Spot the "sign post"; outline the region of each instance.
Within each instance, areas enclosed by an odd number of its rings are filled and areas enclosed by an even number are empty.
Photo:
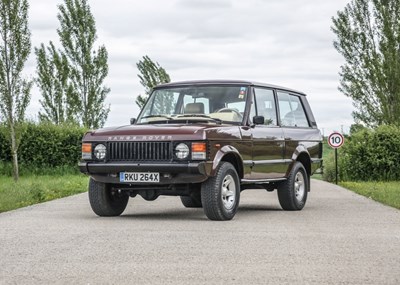
[[[335,155],[335,179],[337,185],[338,183],[338,153],[337,149],[342,146],[344,142],[344,138],[342,134],[338,132],[332,132],[328,137],[328,143],[333,149],[334,147]]]

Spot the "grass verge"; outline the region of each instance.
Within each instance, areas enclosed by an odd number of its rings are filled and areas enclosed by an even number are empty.
[[[43,175],[37,176],[33,175],[21,176],[18,182],[14,182],[12,177],[6,176],[0,176],[0,212],[4,212],[22,207],[72,195],[87,191],[88,177],[82,174],[68,174],[57,176]]]
[[[344,187],[350,190],[367,197],[384,204],[400,209],[400,184],[397,180],[397,182],[340,182],[340,186]]]

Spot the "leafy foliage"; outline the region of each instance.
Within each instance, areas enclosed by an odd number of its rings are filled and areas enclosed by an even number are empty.
[[[35,52],[37,59],[37,77],[36,82],[41,91],[43,99],[40,102],[43,108],[44,112],[38,114],[41,120],[51,122],[55,124],[62,124],[67,122],[74,123],[78,123],[77,115],[79,110],[79,98],[72,85],[69,79],[71,73],[68,60],[65,54],[60,51],[57,51],[53,43],[51,41],[50,46],[46,48],[42,43],[40,48],[35,48]]]
[[[352,0],[343,10],[338,12],[337,17],[333,19],[333,31],[338,38],[333,44],[337,50],[344,58],[346,63],[342,66],[340,72],[341,80],[339,90],[353,99],[353,103],[357,110],[352,114],[357,121],[364,123],[368,126],[374,126],[384,124],[391,124],[400,126],[400,23],[399,19],[400,11],[400,1],[374,0]]]
[[[20,147],[20,158],[21,164],[30,168],[47,168],[45,167],[59,168],[71,166],[76,167],[81,155],[81,140],[87,129],[79,127],[75,125],[56,125],[49,123],[33,124],[35,123],[26,123],[26,130],[22,137]],[[11,156],[9,149],[9,140],[3,139],[5,126],[0,126],[0,160],[6,162],[10,160]]]
[[[57,31],[64,50],[69,62],[70,71],[69,75],[73,88],[72,94],[79,94],[78,103],[78,110],[77,114],[82,125],[88,128],[97,128],[103,126],[108,116],[110,109],[104,102],[110,89],[103,85],[104,80],[108,74],[108,54],[106,48],[102,45],[95,51],[94,44],[97,38],[97,33],[95,24],[95,20],[90,10],[87,0],[65,0],[64,5],[59,5],[59,11],[58,18],[61,26]]]
[[[142,109],[144,105],[153,88],[157,85],[163,83],[167,83],[171,81],[169,76],[165,69],[160,66],[158,62],[153,62],[150,57],[146,55],[137,63],[137,67],[140,73],[138,76],[140,80],[141,85],[145,88],[145,95],[138,95],[136,100],[136,104]]]
[[[330,182],[335,182],[336,176],[335,164],[335,160],[334,153],[330,153],[324,160],[323,163],[324,167],[323,170],[323,174],[322,176],[323,180]],[[343,167],[339,167],[338,179],[341,180],[342,175],[341,175],[340,171],[342,168]],[[340,166],[340,159],[339,161],[338,160]],[[339,158],[341,158],[340,155]]]
[[[374,130],[362,129],[353,135],[348,139],[343,147],[339,149],[339,176],[342,181],[392,181],[400,179],[400,128],[393,126],[381,126]],[[326,161],[325,168],[324,180],[333,181],[334,169],[333,158]]]
[[[18,166],[18,151],[21,135],[23,131],[22,123],[25,117],[25,112],[30,100],[30,92],[32,85],[31,81],[22,78],[22,72],[26,61],[30,53],[31,45],[31,35],[28,26],[28,10],[29,6],[27,0],[2,0],[0,3],[0,112],[5,119],[7,128],[6,129],[7,136],[11,142],[9,147],[13,160],[13,172],[14,180],[18,180],[19,175]]]

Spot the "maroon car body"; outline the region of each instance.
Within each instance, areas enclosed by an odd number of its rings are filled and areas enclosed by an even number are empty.
[[[94,201],[102,190],[107,203],[123,200],[125,205],[126,197],[139,195],[148,200],[154,200],[160,195],[173,195],[180,196],[185,207],[204,207],[208,218],[218,220],[227,220],[232,218],[236,212],[239,201],[240,191],[249,188],[278,189],[278,194],[282,207],[287,210],[300,210],[304,206],[309,188],[309,178],[322,164],[322,138],[304,93],[281,87],[244,81],[193,81],[164,84],[156,87],[138,118],[131,125],[90,131],[83,137],[83,158],[79,165],[82,172],[90,175],[92,179],[89,193],[93,210],[101,216],[118,215],[120,211],[99,210],[99,205],[105,201]],[[208,193],[214,189],[216,201],[209,201]],[[150,179],[145,179],[145,172],[153,175]],[[225,177],[228,184],[223,185]],[[221,175],[218,171],[227,172]],[[144,175],[142,180],[138,175]]]

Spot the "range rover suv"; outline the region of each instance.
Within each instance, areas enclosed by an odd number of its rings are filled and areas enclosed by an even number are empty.
[[[273,85],[243,81],[192,81],[163,84],[154,88],[139,116],[126,126],[100,129],[86,133],[82,143],[82,159],[79,165],[81,172],[90,174],[89,191],[89,201],[94,212],[100,216],[117,216],[123,213],[130,197],[140,196],[149,201],[155,200],[161,195],[180,196],[183,206],[190,208],[203,208],[205,215],[212,220],[231,220],[238,210],[241,190],[250,189],[276,190],[281,207],[285,210],[300,210],[305,206],[310,186],[310,176],[322,166],[322,138],[304,93]]]

